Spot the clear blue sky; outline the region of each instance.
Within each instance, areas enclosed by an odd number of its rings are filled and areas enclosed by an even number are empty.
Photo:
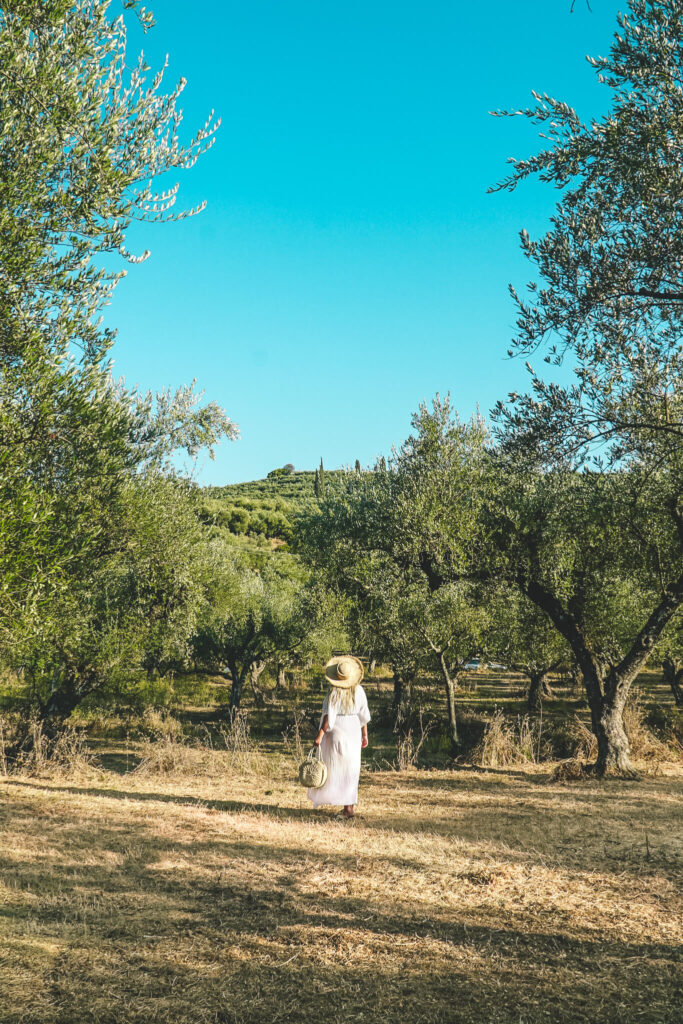
[[[319,0],[207,0],[201,5],[159,0],[153,7],[158,25],[142,42],[153,69],[170,54],[169,82],[184,75],[185,132],[192,133],[214,106],[223,121],[214,149],[180,179],[184,205],[207,199],[207,210],[195,219],[137,230],[130,243],[153,250],[147,264],[131,267],[106,316],[120,332],[114,352],[116,374],[146,390],[179,385],[196,377],[207,398],[217,400],[242,429],[241,440],[220,446],[215,463],[202,458],[197,479],[218,484],[258,478],[287,461],[301,468],[371,462],[408,434],[411,414],[420,401],[450,391],[460,412],[488,411],[498,397],[525,384],[524,366],[504,358],[515,320],[507,284],[523,285],[532,275],[518,249],[518,229],[541,231],[557,197],[551,188],[530,182],[513,194],[486,195],[486,187],[506,173],[505,159],[537,149],[534,131],[521,119],[493,119],[487,111],[529,105],[531,88],[568,100],[584,117],[603,109],[608,95],[582,57],[608,51],[619,5],[609,0],[579,0],[570,15],[571,0],[496,0],[472,5],[450,0],[349,0],[341,5]]]

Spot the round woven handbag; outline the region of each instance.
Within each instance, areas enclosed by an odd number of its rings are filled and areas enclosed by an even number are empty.
[[[299,767],[299,781],[303,787],[316,789],[321,788],[326,783],[328,772],[327,766],[324,762],[319,747],[314,746],[310,751],[305,761],[303,761]]]

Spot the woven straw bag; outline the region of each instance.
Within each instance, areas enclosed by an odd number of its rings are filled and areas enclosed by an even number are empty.
[[[303,787],[317,789],[325,785],[327,779],[328,771],[327,767],[322,759],[320,748],[314,746],[310,751],[305,761],[303,761],[299,767],[299,781]]]

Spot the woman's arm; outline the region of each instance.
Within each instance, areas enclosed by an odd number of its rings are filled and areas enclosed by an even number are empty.
[[[319,746],[325,733],[328,730],[329,724],[328,714],[325,714],[318,734],[314,742],[316,746]]]
[[[361,732],[362,736],[361,747],[364,748],[368,746],[368,732],[367,723],[362,726]]]

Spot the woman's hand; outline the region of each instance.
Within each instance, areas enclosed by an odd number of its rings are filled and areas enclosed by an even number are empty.
[[[368,745],[368,735],[367,728],[363,726],[362,731],[362,735],[361,746],[364,750]]]
[[[319,747],[326,730],[329,723],[328,715],[326,713],[323,719],[317,736],[313,743],[317,747]]]

